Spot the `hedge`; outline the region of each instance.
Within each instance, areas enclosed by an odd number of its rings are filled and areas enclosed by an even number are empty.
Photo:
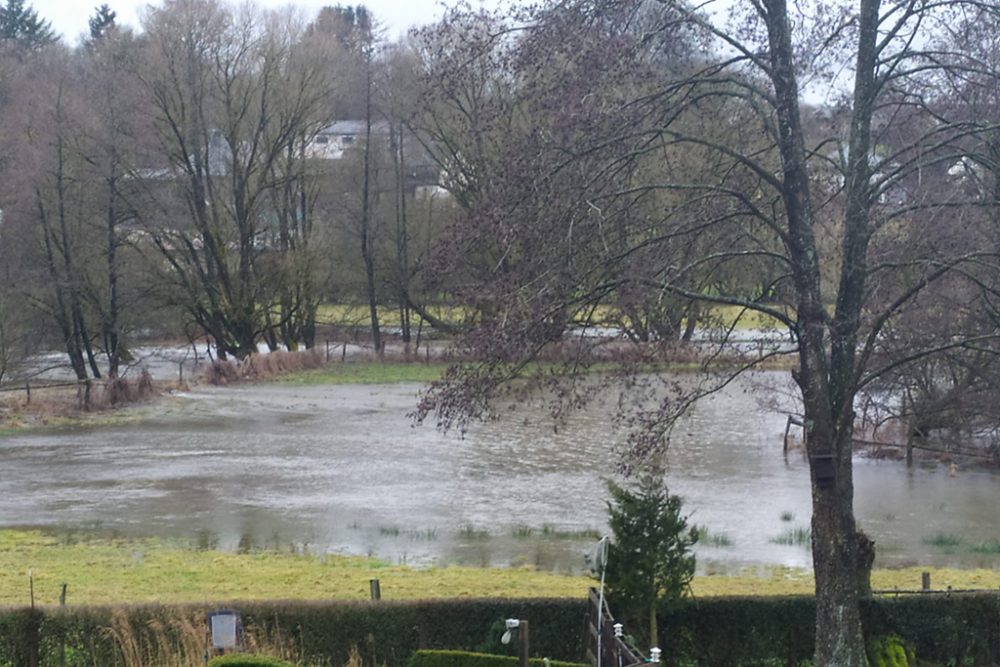
[[[815,603],[811,596],[784,597],[710,598],[691,601],[680,608],[663,610],[660,631],[662,648],[668,663],[706,667],[729,667],[798,666],[811,660],[814,648]],[[871,598],[862,602],[862,623],[869,641],[895,636],[913,649],[918,660],[937,664],[971,666],[1000,664],[1000,596],[996,593],[985,592],[972,594],[934,594]]]
[[[583,660],[586,604],[583,600],[464,599],[411,602],[252,602],[217,605],[241,611],[249,652],[298,656],[304,664],[343,667],[355,646],[364,664],[405,667],[417,649],[449,649],[515,656],[516,644],[500,645],[504,618],[516,617],[531,620],[531,656],[571,662]],[[75,607],[38,610],[0,609],[0,667],[130,667],[135,664],[154,665],[202,664],[194,659],[203,654],[207,639],[204,606],[137,606],[133,607]],[[665,662],[669,665],[715,667],[801,666],[813,654],[815,605],[811,596],[774,598],[701,598],[662,613],[660,635]],[[869,642],[895,635],[923,661],[944,665],[1000,665],[1000,596],[992,593],[873,598],[862,605],[863,623]]]
[[[413,653],[408,667],[517,667],[519,661],[518,657],[454,650],[419,650]],[[552,660],[546,661],[540,658],[531,658],[529,662],[532,667],[589,667],[581,663],[574,663]]]
[[[407,602],[309,602],[305,601],[225,603],[208,608],[200,605],[56,608],[43,610],[0,609],[0,667],[129,667],[133,664],[171,664],[170,656],[183,655],[188,659],[203,652],[207,642],[206,612],[223,607],[240,611],[249,649],[265,653],[292,651],[309,665],[343,667],[356,647],[364,664],[404,667],[416,649],[451,649],[514,654],[517,647],[500,645],[504,618],[523,618],[532,620],[532,654],[571,662],[582,659],[586,601],[567,599],[464,599]]]

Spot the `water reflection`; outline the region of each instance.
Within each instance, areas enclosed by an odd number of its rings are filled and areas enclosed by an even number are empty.
[[[0,439],[0,525],[82,526],[92,522],[125,534],[183,537],[198,548],[304,550],[367,554],[406,563],[525,564],[557,570],[581,567],[581,551],[605,529],[606,493],[602,479],[613,472],[613,446],[623,438],[602,408],[580,413],[555,432],[547,422],[545,407],[525,405],[515,419],[477,426],[463,438],[411,425],[406,415],[414,406],[416,385],[300,387],[277,385],[199,391],[167,402],[142,424],[25,434]],[[764,564],[808,566],[808,548],[775,541],[786,531],[808,528],[810,496],[806,466],[799,453],[781,457],[785,416],[759,407],[760,388],[742,379],[697,407],[677,431],[669,458],[671,491],[683,495],[692,522],[725,539],[706,539],[698,549],[701,568],[715,571]],[[1000,539],[1000,523],[993,509],[997,481],[989,473],[959,469],[955,478],[936,468],[908,471],[898,462],[859,460],[856,466],[857,511],[861,525],[878,542],[878,565],[994,565],[1000,556],[982,546]],[[938,535],[957,537],[959,543],[948,546]]]

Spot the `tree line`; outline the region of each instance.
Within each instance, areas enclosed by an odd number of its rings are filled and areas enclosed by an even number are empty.
[[[95,8],[86,38],[74,48],[64,44],[24,0],[10,0],[0,8],[0,139],[2,264],[8,279],[0,297],[0,378],[13,375],[34,351],[62,349],[79,380],[118,376],[138,341],[155,337],[211,340],[220,358],[244,358],[263,346],[292,349],[315,346],[320,304],[363,302],[371,308],[370,326],[377,350],[382,347],[378,306],[399,309],[402,338],[409,344],[413,306],[424,309],[416,275],[427,252],[430,232],[449,218],[451,206],[437,185],[439,172],[408,124],[414,97],[412,50],[383,40],[376,20],[364,6],[330,6],[311,16],[297,10],[270,11],[209,0],[175,0],[147,10],[139,33],[119,25],[108,4]]]

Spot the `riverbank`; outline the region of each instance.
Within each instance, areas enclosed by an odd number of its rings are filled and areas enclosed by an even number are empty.
[[[0,436],[35,428],[65,428],[121,425],[140,421],[150,408],[179,392],[187,391],[202,384],[219,386],[250,383],[273,382],[306,386],[316,385],[426,383],[439,379],[450,364],[441,361],[401,360],[382,361],[372,360],[335,361],[307,366],[287,361],[311,354],[307,352],[295,353],[281,352],[262,356],[262,360],[283,358],[284,363],[257,363],[253,374],[242,376],[235,370],[226,377],[212,369],[218,366],[206,366],[202,373],[185,381],[153,381],[147,390],[130,398],[121,389],[122,383],[129,387],[128,378],[118,382],[119,398],[111,400],[111,391],[106,380],[93,380],[89,408],[85,405],[82,387],[71,383],[52,383],[20,384],[0,395]],[[220,376],[229,378],[220,382]]]
[[[276,549],[234,553],[198,548],[198,544],[156,539],[127,539],[31,530],[0,530],[0,606],[24,606],[30,603],[28,574],[31,570],[36,605],[57,605],[62,584],[66,583],[68,604],[176,603],[244,599],[363,600],[369,596],[369,579],[379,579],[383,596],[388,599],[515,597],[582,598],[594,581],[586,577],[537,571],[531,568],[413,567],[391,565],[376,559]],[[769,596],[812,593],[813,576],[804,569],[774,567],[748,570],[735,575],[706,575],[696,577],[691,587],[696,598],[729,595]],[[873,588],[911,590],[920,587],[921,571],[930,571],[934,589],[995,589],[1000,587],[1000,571],[983,569],[972,570],[909,568],[874,571]]]

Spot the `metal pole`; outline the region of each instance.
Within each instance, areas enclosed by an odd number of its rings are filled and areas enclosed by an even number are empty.
[[[603,653],[602,647],[603,633],[604,590],[606,567],[606,562],[602,568],[599,598],[598,618],[597,627],[597,646],[596,667],[602,667]]]

